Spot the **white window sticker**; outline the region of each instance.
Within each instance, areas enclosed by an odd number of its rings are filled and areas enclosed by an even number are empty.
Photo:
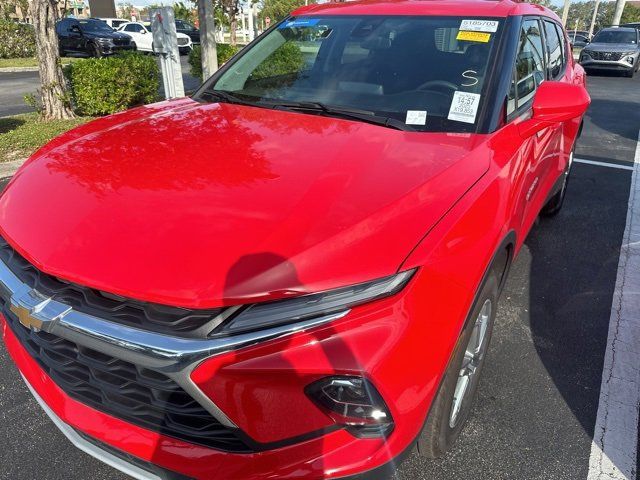
[[[481,95],[479,94],[457,91],[454,93],[447,119],[468,123],[474,123]]]
[[[425,125],[426,123],[427,111],[416,111],[408,110],[406,114],[406,118],[405,123],[408,125]]]
[[[496,32],[498,27],[499,22],[493,20],[471,19],[462,20],[459,30],[464,31],[487,32]]]

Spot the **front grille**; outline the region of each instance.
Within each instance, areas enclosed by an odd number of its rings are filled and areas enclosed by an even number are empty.
[[[193,310],[138,301],[71,283],[40,271],[16,252],[4,239],[0,238],[0,260],[4,262],[20,280],[44,295],[69,305],[78,311],[110,321],[164,334],[192,338],[206,338],[216,325],[216,318],[223,309],[211,309]]]
[[[113,39],[113,41],[114,45],[119,46],[124,46],[129,45],[130,41],[130,39],[126,38],[120,38],[116,39]]]
[[[188,43],[188,39],[184,38],[178,38],[177,41],[178,45],[181,46],[186,46]]]
[[[184,441],[231,452],[247,452],[252,451],[238,437],[235,430],[226,427],[219,422],[174,381],[161,373],[146,369],[45,332],[36,332],[21,325],[5,302],[2,306],[2,312],[9,326],[23,346],[57,385],[70,397],[95,409],[147,429]]]
[[[608,52],[592,51],[588,54],[595,60],[606,61],[619,61],[622,57],[622,52]]]

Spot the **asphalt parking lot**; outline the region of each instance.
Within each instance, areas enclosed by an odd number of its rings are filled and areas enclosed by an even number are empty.
[[[631,177],[640,126],[640,76],[634,79],[608,76],[589,76],[589,90],[593,99],[576,153],[577,158],[597,163],[575,163],[564,208],[554,219],[541,219],[534,227],[512,269],[502,296],[488,360],[473,415],[452,452],[442,459],[427,461],[412,453],[400,467],[396,476],[398,480],[475,478],[480,479],[593,479],[589,475],[589,462],[600,396],[600,389],[621,244],[626,223]],[[122,479],[126,477],[72,447],[41,410],[26,388],[4,350],[0,345],[0,436],[4,443],[0,449],[0,478],[18,480],[37,479]],[[640,425],[626,425],[637,436]],[[640,458],[635,458],[636,471],[640,471]]]

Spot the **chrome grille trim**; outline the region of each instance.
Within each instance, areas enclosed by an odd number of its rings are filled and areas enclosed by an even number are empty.
[[[211,339],[180,338],[142,330],[116,323],[77,311],[65,304],[42,294],[21,281],[4,262],[0,260],[0,296],[10,309],[19,308],[25,309],[38,325],[30,325],[35,330],[41,330],[83,346],[161,373],[172,379],[199,403],[220,423],[229,428],[238,428],[215,403],[199,389],[190,376],[195,367],[209,357],[302,331],[344,317],[349,310],[311,319],[305,321],[238,335]]]

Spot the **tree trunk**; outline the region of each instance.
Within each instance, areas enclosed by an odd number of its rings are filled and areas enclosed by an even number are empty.
[[[235,15],[232,16],[230,23],[230,44],[232,45],[236,45],[237,40],[236,36],[237,24],[237,19]]]
[[[200,28],[201,50],[201,59],[203,75],[204,80],[208,79],[218,68],[217,57],[217,48],[215,34],[215,24],[213,7],[213,3],[209,0],[200,0],[197,2],[198,10],[198,15]]]
[[[35,33],[41,88],[42,115],[45,120],[74,118],[74,115],[70,107],[70,101],[60,63],[58,40],[55,30],[55,24],[58,19],[57,0],[31,0],[30,5]]]

